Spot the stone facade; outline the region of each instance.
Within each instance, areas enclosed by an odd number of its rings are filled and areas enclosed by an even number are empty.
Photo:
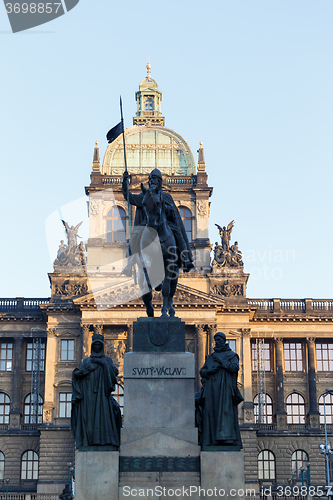
[[[333,300],[295,299],[247,299],[246,286],[249,276],[244,271],[242,262],[237,267],[212,260],[210,254],[212,248],[208,234],[209,208],[212,189],[208,184],[203,149],[200,145],[198,164],[194,164],[192,152],[184,139],[172,130],[165,128],[160,109],[160,93],[155,82],[151,89],[144,80],[136,97],[142,104],[147,98],[158,104],[157,116],[138,111],[135,122],[125,133],[132,160],[132,182],[130,188],[133,193],[139,193],[141,181],[147,185],[152,159],[170,158],[167,169],[157,165],[163,172],[163,189],[171,194],[177,206],[183,209],[184,219],[191,231],[191,245],[195,258],[195,269],[189,273],[181,273],[174,302],[177,316],[185,323],[186,350],[195,356],[195,390],[200,388],[199,370],[208,354],[212,353],[214,332],[224,331],[228,340],[240,356],[239,386],[245,399],[239,411],[244,453],[245,485],[259,490],[260,485],[276,485],[301,484],[300,463],[310,464],[303,473],[303,483],[310,469],[311,485],[325,485],[325,463],[317,445],[324,442],[324,432],[319,398],[333,386],[333,367],[321,364],[320,353],[333,353],[326,345],[332,346],[333,326]],[[0,390],[4,411],[0,428],[0,450],[5,458],[4,478],[9,478],[9,491],[17,493],[34,493],[60,494],[68,478],[68,463],[74,463],[74,444],[70,429],[70,413],[71,373],[90,352],[90,345],[93,332],[104,333],[106,351],[119,369],[117,398],[122,405],[124,353],[133,351],[133,322],[146,313],[133,281],[122,274],[129,230],[129,216],[134,219],[134,209],[130,213],[121,192],[121,183],[123,168],[121,142],[119,137],[107,147],[102,169],[99,162],[99,152],[96,144],[90,185],[85,189],[89,199],[89,239],[87,245],[87,262],[72,261],[70,265],[58,258],[54,271],[50,273],[51,297],[43,299],[0,299],[1,347],[8,359],[1,369]],[[28,449],[38,455],[39,475],[30,480],[22,479],[22,456]],[[266,449],[274,456],[274,472],[265,480],[258,476],[258,455]],[[31,348],[34,339],[40,339],[45,348],[45,359],[37,373],[31,370]],[[37,377],[43,413],[38,417],[31,415],[27,401]],[[116,214],[125,220],[126,231],[115,242],[110,228]],[[255,365],[260,344],[266,353],[266,368],[258,371]],[[264,413],[258,414],[257,393],[268,394]],[[291,419],[289,402],[291,394],[296,394],[297,418]],[[161,292],[154,292],[153,301],[157,316],[162,304]],[[292,460],[298,450],[306,453],[293,472]],[[333,422],[329,416],[328,433],[329,442],[333,447]],[[148,471],[146,475],[168,478],[166,473]],[[119,478],[122,486],[126,485],[126,472]],[[297,358],[292,366],[286,353]],[[0,491],[5,491],[5,485],[0,483]],[[140,157],[140,165],[134,162]]]

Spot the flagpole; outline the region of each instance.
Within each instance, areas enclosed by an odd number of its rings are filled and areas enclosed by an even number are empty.
[[[122,104],[122,99],[120,95],[120,109],[121,115],[122,133],[123,137],[124,157],[125,170],[127,173],[127,167],[126,148],[125,140],[124,127],[123,113]],[[128,211],[129,229],[130,239],[132,235],[132,227],[131,208],[129,198],[129,183],[128,176],[126,180],[127,186],[127,199]],[[130,265],[132,266],[133,265],[134,277],[134,281],[136,285],[136,277],[135,268],[133,264]],[[131,255],[131,251],[129,246],[130,253]]]

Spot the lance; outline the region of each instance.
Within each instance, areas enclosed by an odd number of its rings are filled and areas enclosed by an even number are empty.
[[[125,171],[127,172],[126,146],[125,142],[124,125],[123,113],[122,104],[122,99],[120,95],[120,108],[121,116],[122,134],[123,138],[124,156]],[[129,181],[127,177],[126,181],[127,185],[127,200],[128,212],[129,230],[130,238],[131,240],[132,232],[132,224],[131,207],[129,199]],[[131,268],[133,268],[134,276],[134,281],[135,285],[137,284],[135,267],[131,261]],[[129,253],[131,256],[131,249],[129,244]]]

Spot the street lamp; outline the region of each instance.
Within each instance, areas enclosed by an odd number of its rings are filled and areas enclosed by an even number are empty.
[[[323,393],[324,411],[324,418],[325,440],[325,445],[321,444],[319,446],[322,451],[320,453],[325,454],[326,460],[326,473],[327,479],[328,495],[328,499],[330,500],[332,499],[330,483],[330,478],[329,457],[332,452],[328,443],[327,434],[326,410],[325,400],[326,396],[331,395],[333,395],[333,389],[328,389],[324,395]]]
[[[8,477],[5,481],[6,483],[6,500],[7,500],[8,496],[8,484],[10,480]]]

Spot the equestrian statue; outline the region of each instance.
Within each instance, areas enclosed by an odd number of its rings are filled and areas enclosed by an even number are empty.
[[[171,195],[162,190],[162,173],[156,168],[149,174],[149,189],[141,184],[142,193],[138,194],[133,194],[129,192],[130,175],[126,169],[123,175],[122,190],[125,199],[132,205],[136,205],[136,212],[133,230],[130,238],[128,252],[128,264],[123,271],[125,275],[132,276],[132,269],[136,262],[138,266],[138,280],[148,317],[154,317],[154,311],[152,301],[152,289],[162,290],[163,301],[162,310],[162,316],[175,316],[175,311],[173,307],[173,297],[176,290],[180,268],[187,272],[194,268],[193,257],[182,219]],[[159,268],[164,267],[164,272],[160,273],[161,279],[154,279],[156,273],[151,270],[155,267]]]

